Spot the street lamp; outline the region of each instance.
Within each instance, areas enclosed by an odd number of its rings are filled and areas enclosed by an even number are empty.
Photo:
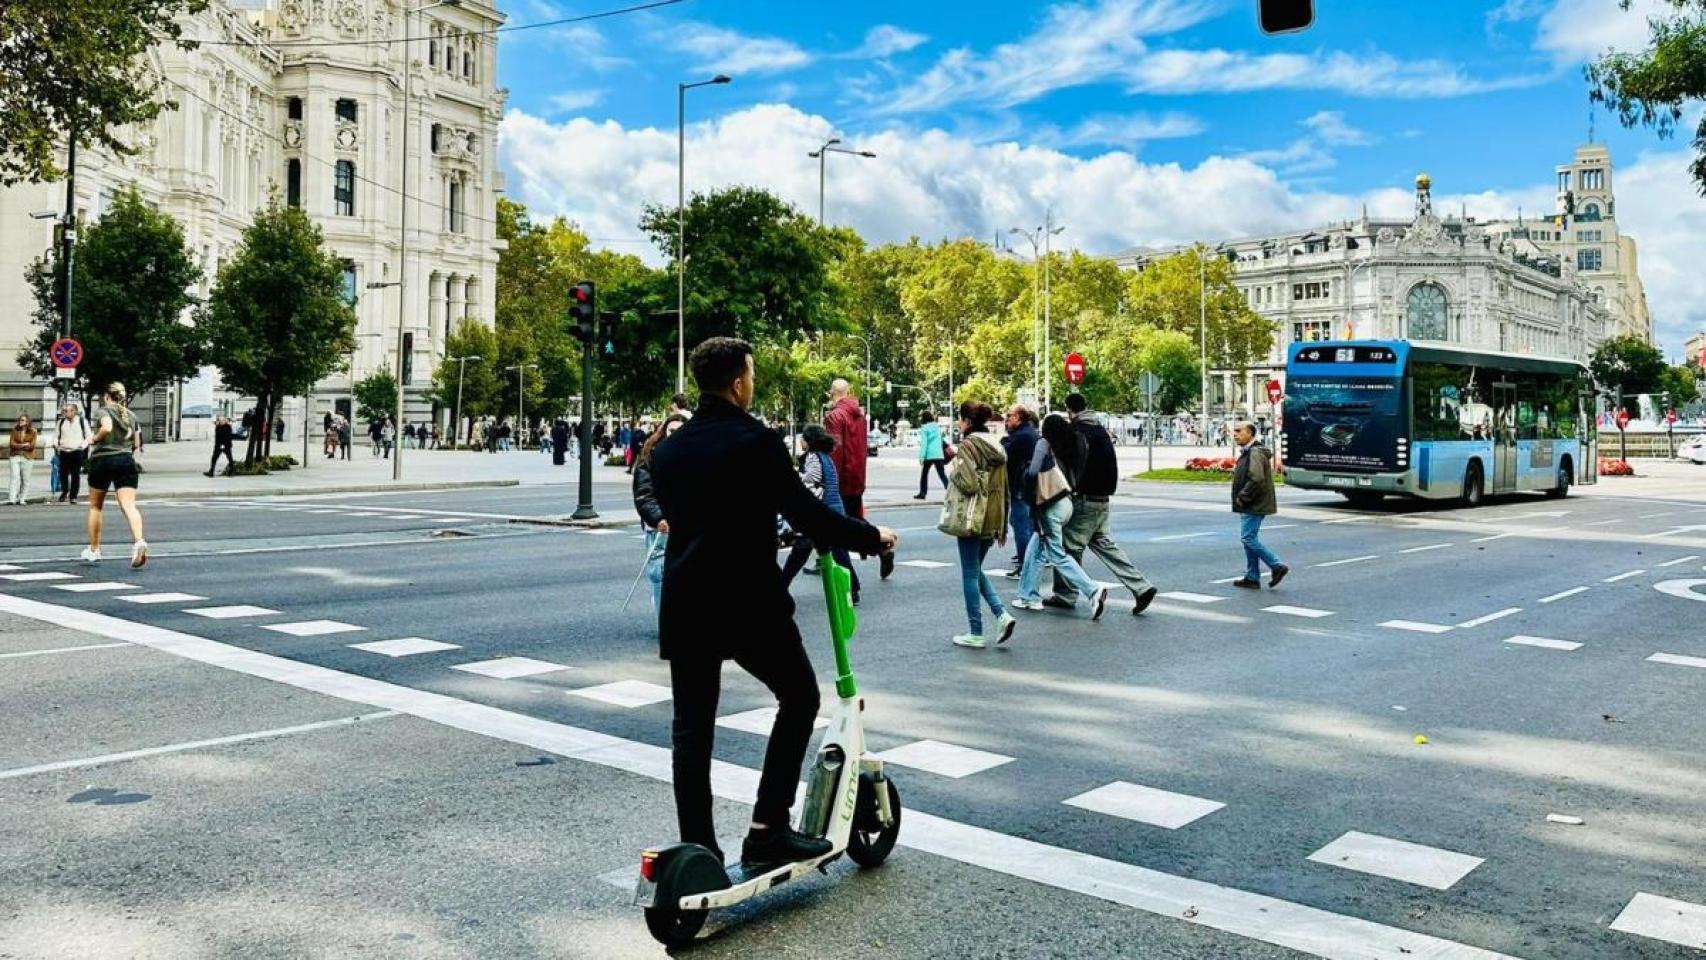
[[[462,401],[464,376],[466,363],[470,361],[479,361],[483,359],[480,355],[472,355],[464,357],[448,358],[458,362],[458,387],[451,434],[452,450],[457,449],[460,423],[460,409]]]
[[[678,236],[677,241],[678,305],[678,366],[677,393],[685,391],[684,301],[685,279],[684,242],[685,218],[685,91],[698,87],[731,83],[731,77],[719,74],[709,80],[691,83],[678,83]]]
[[[808,153],[809,157],[820,160],[820,187],[819,226],[823,226],[825,219],[825,161],[828,153],[838,153],[867,158],[875,158],[876,154],[869,151],[859,151],[837,147],[841,142],[839,138],[830,138],[819,149]]]
[[[416,38],[412,31],[412,21],[415,15],[438,7],[460,6],[462,0],[434,0],[434,2],[404,8],[402,53],[403,88],[400,183],[399,187],[400,207],[399,286],[395,420],[400,426],[403,422],[405,393],[404,379],[405,367],[404,341],[407,312],[407,276],[409,201],[409,157],[410,109],[412,102],[412,43]],[[393,458],[393,480],[401,480],[401,446],[399,442]]]
[[[1033,231],[1026,231],[1014,226],[1008,233],[1026,238],[1033,246],[1033,300],[1032,355],[1032,370],[1031,387],[1034,398],[1040,397],[1039,378],[1041,368],[1039,359],[1041,303],[1041,271],[1034,268],[1036,261],[1041,259],[1042,240],[1040,227]]]
[[[515,430],[516,436],[520,439],[524,424],[524,373],[527,368],[538,368],[538,363],[527,363],[505,367],[506,371],[513,370],[517,372],[518,378],[518,418]]]

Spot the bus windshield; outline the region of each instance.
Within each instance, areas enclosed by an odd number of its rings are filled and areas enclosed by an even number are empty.
[[[1402,379],[1395,377],[1294,374],[1287,384],[1284,427],[1287,444],[1287,461],[1294,466],[1315,470],[1391,471],[1397,469],[1397,439],[1403,430]]]

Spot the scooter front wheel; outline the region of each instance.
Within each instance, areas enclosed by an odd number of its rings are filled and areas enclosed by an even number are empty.
[[[880,781],[869,773],[860,775],[854,825],[848,841],[847,854],[852,861],[861,867],[870,868],[878,866],[885,861],[897,842],[902,816],[901,800],[893,780],[886,778]],[[886,789],[892,820],[887,826],[882,825],[877,800],[876,789]]]

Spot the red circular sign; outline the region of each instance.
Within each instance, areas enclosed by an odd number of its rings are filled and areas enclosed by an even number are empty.
[[[1630,419],[1630,415],[1627,409],[1620,408],[1617,412],[1615,418],[1617,424],[1620,430],[1625,428]]]
[[[1283,395],[1282,385],[1276,379],[1270,379],[1266,384],[1266,390],[1270,403],[1277,404]]]
[[[54,366],[62,368],[74,368],[78,366],[83,358],[83,348],[79,342],[70,338],[60,338],[53,343],[50,349],[50,355]]]
[[[1063,368],[1065,380],[1069,383],[1075,385],[1082,384],[1086,371],[1086,362],[1081,354],[1074,352],[1068,354],[1064,359]]]
[[[1677,422],[1678,416],[1674,408],[1667,411],[1666,417],[1667,422],[1673,424]]]

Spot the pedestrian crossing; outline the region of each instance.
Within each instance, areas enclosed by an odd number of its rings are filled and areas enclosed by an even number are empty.
[[[269,498],[245,499],[186,500],[170,499],[149,501],[144,505],[148,510],[165,509],[181,512],[191,511],[254,513],[283,513],[395,522],[399,524],[424,522],[449,525],[463,525],[494,522],[490,517],[471,517],[463,513],[427,509],[382,507],[369,504],[330,504],[319,506],[307,503],[285,503]]]

